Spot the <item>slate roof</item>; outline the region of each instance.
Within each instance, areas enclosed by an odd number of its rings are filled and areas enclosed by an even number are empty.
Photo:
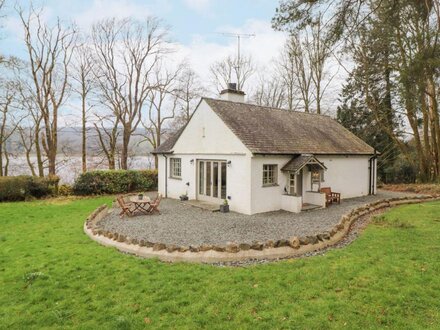
[[[296,173],[298,172],[304,167],[309,164],[312,164],[320,167],[324,169],[326,169],[326,168],[323,163],[316,159],[317,158],[313,155],[300,155],[291,159],[288,163],[283,166],[282,171],[287,171]]]
[[[252,153],[257,154],[357,154],[369,155],[374,153],[374,149],[334,120],[328,116],[254,105],[246,103],[207,98],[202,98]],[[158,148],[154,153],[162,153],[171,152],[174,145],[181,133],[181,130]]]

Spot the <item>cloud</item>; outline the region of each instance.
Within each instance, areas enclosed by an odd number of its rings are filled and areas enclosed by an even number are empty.
[[[247,56],[251,56],[257,67],[257,71],[254,78],[257,78],[258,73],[264,71],[269,68],[271,63],[278,55],[285,42],[285,37],[284,33],[274,31],[271,27],[270,22],[255,19],[251,19],[246,21],[244,25],[236,27],[230,26],[219,26],[217,31],[225,32],[255,34],[255,36],[250,38],[245,38],[241,40],[241,53]],[[203,35],[195,35],[189,45],[177,44],[178,51],[175,55],[178,60],[186,59],[201,78],[204,84],[209,85],[210,81],[209,67],[215,62],[224,58],[229,55],[235,55],[237,51],[237,39],[219,35],[215,37],[215,40],[210,39]],[[253,87],[249,86],[250,90]]]
[[[74,19],[75,21],[82,29],[87,30],[97,21],[107,18],[121,18],[119,19],[130,17],[136,19],[144,19],[153,14],[151,7],[144,4],[139,4],[129,0],[93,0],[86,10],[78,14]]]
[[[201,13],[205,12],[209,9],[211,4],[211,0],[183,0],[186,6],[195,11]]]

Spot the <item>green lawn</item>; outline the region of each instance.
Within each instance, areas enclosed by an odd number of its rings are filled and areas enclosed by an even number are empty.
[[[57,328],[110,329],[169,328],[262,328],[304,328],[309,329],[344,328],[435,328],[440,322],[440,203],[436,202],[402,207],[394,209],[370,225],[360,238],[347,248],[330,252],[323,256],[242,268],[220,268],[207,265],[167,264],[154,260],[145,260],[122,254],[113,249],[101,246],[89,239],[83,232],[83,223],[87,215],[99,205],[110,202],[110,197],[69,201],[58,200],[0,204],[0,328],[10,329]]]

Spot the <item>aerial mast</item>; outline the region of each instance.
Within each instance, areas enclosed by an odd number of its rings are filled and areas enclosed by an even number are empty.
[[[240,69],[240,62],[241,64],[240,58],[241,54],[240,51],[241,38],[251,38],[257,36],[254,34],[249,34],[233,33],[229,33],[225,32],[220,34],[226,37],[230,37],[237,38],[237,66],[236,68],[239,73]]]

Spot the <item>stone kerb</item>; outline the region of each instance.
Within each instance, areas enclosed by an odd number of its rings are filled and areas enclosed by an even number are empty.
[[[203,244],[199,246],[180,246],[173,244],[165,244],[161,242],[151,242],[141,239],[140,240],[115,232],[104,230],[100,227],[99,223],[109,212],[107,205],[103,205],[96,209],[87,219],[84,225],[84,231],[88,236],[102,245],[115,247],[120,251],[133,254],[147,258],[158,258],[165,261],[210,262],[216,262],[237,261],[249,259],[272,259],[292,257],[319,250],[336,244],[345,236],[355,221],[376,212],[400,205],[419,203],[431,201],[440,200],[440,195],[427,195],[386,199],[361,206],[342,216],[338,224],[328,231],[305,237],[291,237],[290,239],[270,240],[263,242],[244,243],[230,242],[224,245],[215,245]]]

